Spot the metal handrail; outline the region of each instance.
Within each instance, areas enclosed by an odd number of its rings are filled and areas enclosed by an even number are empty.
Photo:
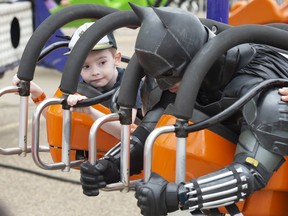
[[[18,147],[2,148],[0,148],[0,154],[3,155],[13,155],[17,154],[21,156],[26,156],[26,154],[31,152],[31,146],[27,146],[27,138],[28,118],[28,96],[20,96],[20,103],[19,120],[19,124],[18,143]],[[15,86],[8,86],[1,89],[0,90],[0,97],[6,94],[11,93],[18,93],[19,91],[19,87]],[[42,152],[45,151],[50,151],[48,150],[50,149],[45,146],[40,146],[38,150]]]
[[[76,167],[80,165],[84,160],[80,160],[70,161],[70,136],[71,130],[70,130],[65,127],[63,127],[63,134],[65,134],[63,137],[62,143],[64,143],[64,145],[62,145],[62,162],[54,163],[46,163],[42,161],[39,154],[40,150],[39,146],[40,122],[40,118],[41,114],[45,108],[51,105],[55,105],[60,104],[62,103],[64,99],[62,98],[49,98],[40,103],[37,107],[35,111],[33,116],[32,127],[32,156],[34,161],[36,165],[43,169],[48,170],[52,170],[61,169],[64,171],[69,171],[71,166],[72,167]],[[64,112],[71,112],[68,110],[64,110],[63,117],[63,122],[69,124],[71,116],[71,115]]]
[[[102,188],[103,191],[112,191],[119,190],[123,192],[127,192],[132,189],[133,189],[137,180],[133,181],[130,181],[130,137],[131,125],[125,125],[121,124],[121,145],[120,168],[120,175],[121,179],[120,182],[108,184],[105,188]],[[99,129],[104,123],[119,120],[120,118],[120,113],[113,113],[101,117],[96,120],[93,124],[90,129],[89,136],[89,162],[94,165],[96,164],[97,156],[97,145],[96,136]]]

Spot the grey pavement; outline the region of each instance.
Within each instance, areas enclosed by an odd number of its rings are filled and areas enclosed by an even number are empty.
[[[140,215],[134,196],[134,192],[124,193],[118,191],[110,192],[101,192],[98,197],[88,197],[82,194],[82,189],[79,183],[80,176],[79,171],[73,169],[69,172],[63,172],[59,170],[49,171],[39,168],[34,162],[30,154],[25,157],[14,155],[0,155],[0,216],[92,216],[90,215],[105,216],[115,215],[124,216],[136,216]],[[0,148],[16,147],[18,142],[19,96],[13,94],[3,95],[0,99]],[[44,90],[48,97],[52,97],[60,83],[61,75],[58,71],[41,67],[37,67],[35,72],[34,81],[38,83]],[[123,55],[132,56],[135,36],[135,30],[124,29],[117,31],[115,35],[118,42],[119,50],[121,50]],[[7,71],[2,79],[0,79],[0,88],[11,86],[11,81],[13,76],[17,71],[17,69]],[[35,105],[30,100],[29,107],[29,118],[28,145],[31,145],[31,127],[32,115],[35,109]],[[45,125],[45,119],[41,118],[40,143],[46,146],[47,140]],[[40,155],[44,162],[52,161],[49,153],[41,153]],[[189,213],[177,212],[169,215],[190,215]]]

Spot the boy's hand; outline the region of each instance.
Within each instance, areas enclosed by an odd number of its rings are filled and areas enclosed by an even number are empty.
[[[39,86],[35,83],[32,81],[30,81],[30,93],[32,97],[32,98],[36,98],[40,96],[43,92],[43,91],[40,86]],[[17,74],[15,74],[12,79],[12,84],[16,86],[20,83],[20,79],[17,76]]]
[[[15,74],[12,79],[12,83],[15,87],[16,86],[19,84],[20,80],[17,76],[17,74]]]
[[[69,95],[67,99],[67,104],[71,106],[71,109],[70,110],[74,112],[79,112],[89,114],[91,114],[91,109],[93,108],[89,107],[83,107],[73,108],[73,106],[75,106],[78,102],[88,98],[86,96],[78,95],[79,94],[75,94],[73,95]]]
[[[279,92],[281,96],[281,100],[287,102],[288,102],[288,87],[282,87],[284,88],[280,88],[279,91]]]

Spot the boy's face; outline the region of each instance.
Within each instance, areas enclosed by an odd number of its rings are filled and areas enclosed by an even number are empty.
[[[87,57],[81,71],[81,75],[83,79],[86,83],[88,83],[96,88],[104,88],[102,87],[112,88],[116,81],[115,79],[116,67],[119,63],[121,59],[121,54],[119,53],[114,54],[115,50],[111,49],[104,49],[106,50],[91,51]],[[117,75],[116,73],[116,77],[117,79]]]

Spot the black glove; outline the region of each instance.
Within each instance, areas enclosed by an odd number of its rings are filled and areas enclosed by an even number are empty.
[[[120,180],[120,175],[118,166],[114,163],[112,162],[110,158],[105,158],[97,161],[96,165],[92,165],[89,161],[87,161],[81,164],[80,169],[81,176],[80,181],[82,185],[83,193],[88,196],[97,196],[99,193],[99,189],[106,187],[106,184],[117,182]]]
[[[141,182],[137,183],[135,189],[136,191],[135,196],[138,200],[137,205],[141,210],[141,214],[147,216],[154,216],[167,215],[168,212],[172,212],[179,209],[179,202],[178,197],[179,185],[173,183],[169,183],[158,174],[152,172],[150,179],[147,183]]]

